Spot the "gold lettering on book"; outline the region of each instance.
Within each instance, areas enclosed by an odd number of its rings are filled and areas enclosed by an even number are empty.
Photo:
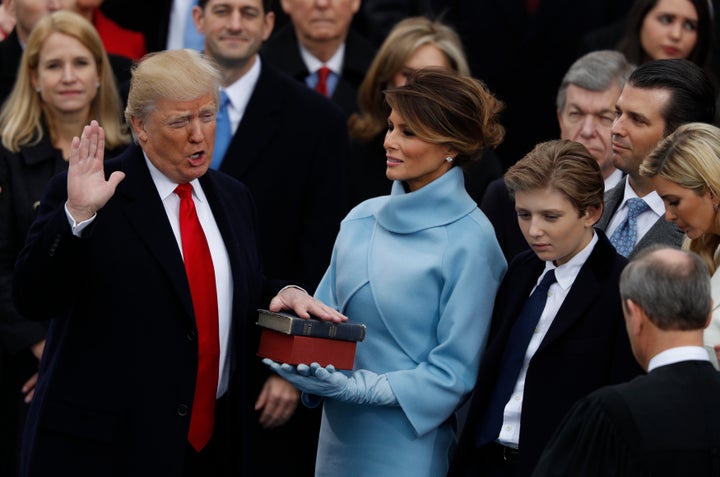
[[[337,325],[334,325],[334,324],[329,327],[328,334],[329,337],[333,338],[336,336],[337,332]]]
[[[312,322],[306,321],[303,325],[303,335],[311,335],[312,331]]]

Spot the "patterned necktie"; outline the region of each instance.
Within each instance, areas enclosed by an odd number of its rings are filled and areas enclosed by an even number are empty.
[[[230,102],[225,90],[221,90],[220,97],[220,104],[216,118],[216,126],[215,143],[212,157],[211,168],[216,170],[220,168],[232,136],[231,126],[228,114],[228,106]]]
[[[190,1],[186,15],[185,27],[183,33],[183,48],[188,48],[197,51],[203,51],[204,47],[204,35],[200,34],[197,30],[194,23],[192,11],[193,11],[193,7],[197,5],[197,0]]]
[[[198,339],[198,362],[196,382],[188,436],[188,441],[198,451],[205,447],[213,434],[215,413],[215,405],[219,371],[219,351],[218,306],[214,269],[210,252],[206,238],[198,218],[192,196],[192,186],[187,183],[178,185],[174,192],[180,197],[179,219],[183,256],[195,317]]]
[[[637,237],[637,217],[643,212],[649,209],[648,204],[643,200],[639,198],[632,198],[627,200],[628,213],[626,218],[618,227],[611,236],[610,241],[616,249],[618,253],[626,257],[631,253],[634,248]]]
[[[512,328],[502,355],[496,384],[493,389],[488,407],[476,434],[476,443],[479,447],[494,441],[499,435],[504,413],[504,409],[513,391],[523,363],[529,342],[545,307],[550,286],[556,281],[555,270],[553,269],[547,272],[526,302]]]
[[[329,94],[327,84],[327,80],[329,75],[332,71],[327,67],[323,66],[317,70],[318,78],[318,82],[316,86],[316,91],[317,91],[327,97],[329,97]]]

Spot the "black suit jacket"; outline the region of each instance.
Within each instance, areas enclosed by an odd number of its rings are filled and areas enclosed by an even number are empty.
[[[181,476],[197,368],[197,336],[192,303],[181,254],[140,148],[132,145],[125,153],[105,163],[106,174],[119,169],[127,175],[80,239],[72,235],[63,206],[67,194],[65,173],[55,177],[49,185],[16,266],[14,278],[14,295],[19,311],[32,319],[52,318],[38,383],[23,437],[23,475],[90,475]],[[247,340],[259,304],[277,290],[279,284],[266,288],[257,247],[255,214],[249,190],[236,180],[211,169],[200,180],[228,252],[233,279],[232,320],[230,343],[230,383],[227,395],[231,418],[215,425],[230,427],[237,459],[247,468],[253,452],[249,433],[253,416],[251,397],[247,395]]]
[[[532,358],[526,376],[521,418],[519,476],[530,475],[546,443],[566,413],[577,400],[605,385],[626,381],[642,372],[632,355],[624,324],[618,286],[620,273],[627,262],[620,256],[602,233],[597,230],[598,242],[581,269],[539,348]],[[544,263],[529,249],[517,255],[511,263],[497,293],[488,343],[481,364],[476,385],[456,454],[451,464],[449,476],[464,476],[475,451],[477,427],[488,406],[492,388],[496,383],[500,360],[512,326],[544,267]]]
[[[640,250],[652,244],[664,244],[669,246],[678,248],[682,245],[685,235],[674,223],[666,221],[664,216],[658,218],[654,225],[648,231],[638,242],[629,256],[630,259]],[[626,181],[627,177],[613,188],[606,192],[604,200],[604,206],[603,213],[595,227],[605,231],[623,200]]]
[[[359,86],[374,57],[374,51],[369,42],[351,28],[345,42],[345,50],[342,71],[336,88],[332,95],[331,99],[336,102],[348,117],[357,110],[357,94]],[[304,84],[306,78],[310,73],[307,69],[301,57],[297,38],[292,24],[288,23],[276,32],[263,46],[263,59],[273,66]]]
[[[717,404],[720,399],[720,375],[709,362],[688,360],[660,367],[627,383],[600,389],[577,403],[565,419],[545,451],[534,474],[535,477],[577,475],[588,477],[614,475],[638,476],[649,475],[662,477],[681,476],[703,477],[720,474],[720,408]]]
[[[286,278],[303,285],[312,294],[329,263],[333,244],[343,216],[346,211],[343,182],[349,147],[343,114],[336,106],[321,95],[305,87],[263,62],[259,79],[221,165],[220,170],[242,181],[251,191],[258,209],[260,246],[266,273],[270,276]]]
[[[518,223],[518,219],[514,201],[510,195],[503,177],[501,177],[491,182],[486,189],[479,206],[486,215],[494,227],[497,238],[506,259],[509,263],[515,255],[523,251],[528,250],[529,246],[523,235]]]

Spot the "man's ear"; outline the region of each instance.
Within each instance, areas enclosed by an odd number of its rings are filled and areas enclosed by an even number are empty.
[[[645,326],[645,321],[647,317],[645,313],[639,305],[630,299],[626,299],[624,304],[626,311],[626,316],[629,321],[627,328],[630,333],[634,336],[637,336],[641,333]]]
[[[145,124],[143,120],[134,116],[130,116],[130,124],[135,136],[141,144],[147,142],[147,134],[145,128]]]
[[[198,33],[205,35],[203,19],[204,17],[204,12],[202,8],[196,5],[192,10],[192,16],[193,22]]]

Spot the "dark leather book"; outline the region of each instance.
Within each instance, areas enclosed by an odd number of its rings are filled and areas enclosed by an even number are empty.
[[[365,338],[366,328],[365,324],[349,322],[337,323],[321,320],[316,318],[304,319],[288,311],[274,312],[263,309],[258,309],[259,314],[257,324],[262,327],[280,332],[289,335],[305,336],[323,338],[334,340],[357,341],[361,341]]]

